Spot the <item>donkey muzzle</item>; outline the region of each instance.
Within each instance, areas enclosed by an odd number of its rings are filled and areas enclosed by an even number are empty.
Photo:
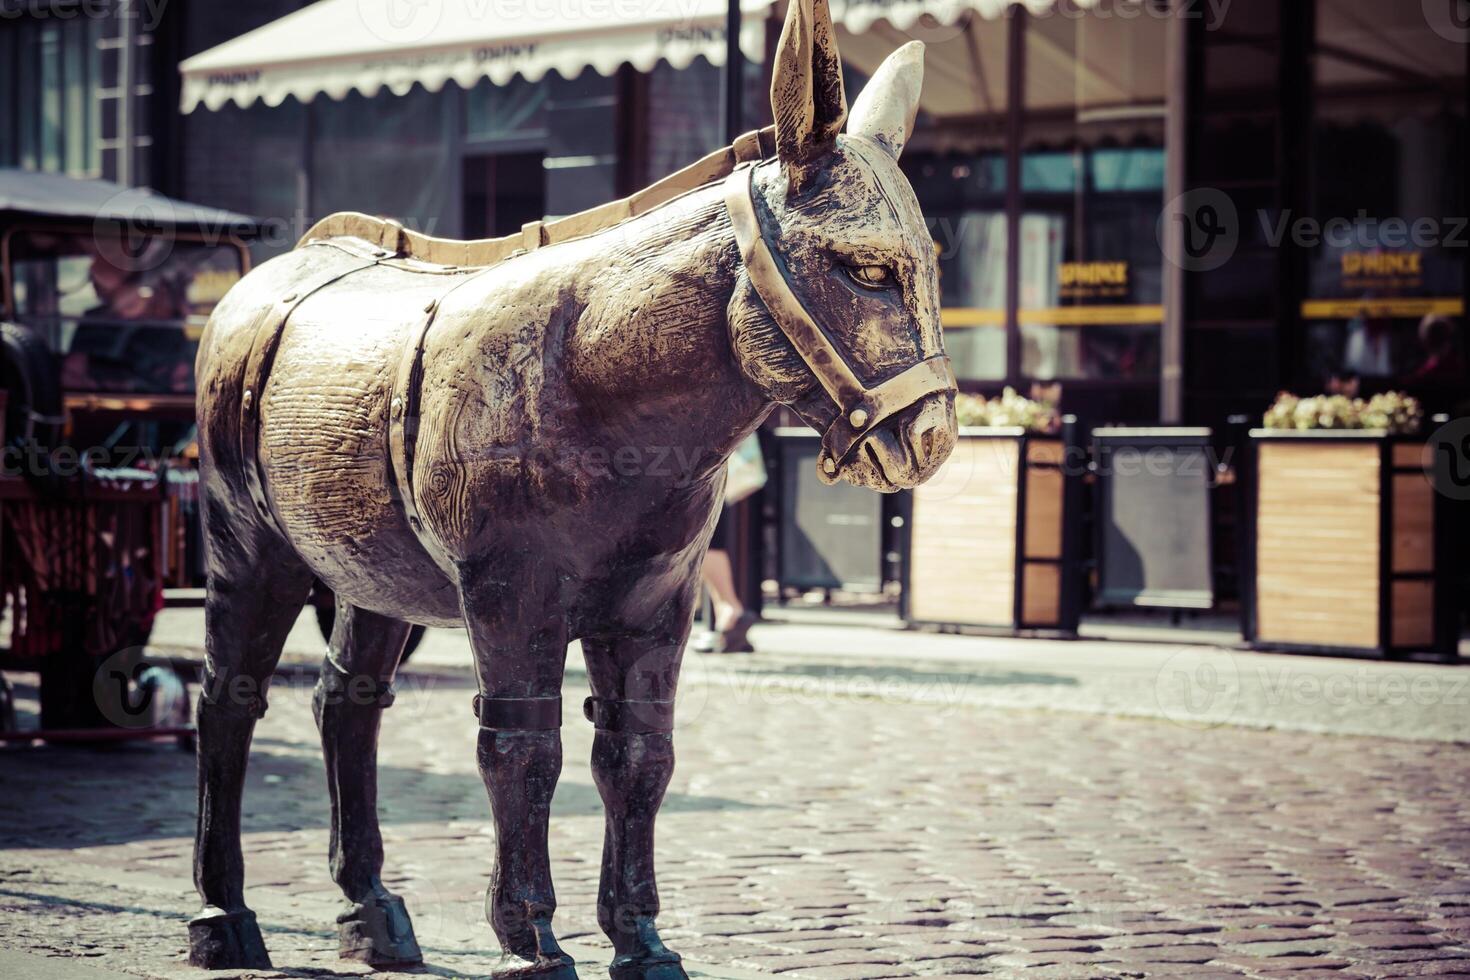
[[[822,475],[824,482],[842,479],[855,485],[881,492],[893,492],[918,486],[933,476],[949,456],[958,440],[953,395],[937,392],[928,395],[911,408],[893,416],[884,424],[876,427],[856,445],[853,452],[836,473]]]

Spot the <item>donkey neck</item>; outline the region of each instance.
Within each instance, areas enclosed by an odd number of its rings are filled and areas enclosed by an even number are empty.
[[[617,414],[619,423],[653,431],[675,446],[686,445],[722,459],[773,405],[742,373],[731,345],[727,312],[739,272],[738,252],[719,185],[700,189],[655,211],[589,239],[599,261],[584,264],[575,287],[582,299],[582,310],[565,337],[567,380],[581,401],[600,415]]]

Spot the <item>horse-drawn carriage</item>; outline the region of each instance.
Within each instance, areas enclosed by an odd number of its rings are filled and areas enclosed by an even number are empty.
[[[40,674],[41,724],[48,738],[160,734],[137,709],[140,683],[179,702],[179,681],[164,673],[141,670],[140,657],[166,586],[201,585],[194,444],[194,363],[199,337],[216,302],[250,267],[245,241],[256,229],[250,218],[104,182],[0,169],[0,384],[4,390],[4,449],[0,464],[0,580],[9,631],[0,666]],[[12,709],[0,721],[0,738],[29,739],[37,732],[15,732]],[[98,678],[98,666],[105,660],[117,675]]]

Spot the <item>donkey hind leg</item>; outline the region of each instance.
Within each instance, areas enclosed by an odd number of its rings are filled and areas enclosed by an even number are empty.
[[[256,721],[265,713],[267,689],[286,637],[305,602],[311,580],[310,572],[284,541],[260,529],[248,536],[237,536],[227,527],[212,527],[209,532],[210,565],[206,606],[206,669],[198,704],[198,811],[194,860],[194,882],[205,907],[189,924],[190,964],[210,969],[268,969],[271,963],[253,912],[244,903],[240,828],[241,799],[250,745]]]
[[[562,764],[560,695],[567,643],[564,613],[545,597],[556,594],[554,581],[538,589],[532,575],[500,568],[466,568],[461,581],[461,599],[476,664],[480,693],[473,699],[478,722],[477,763],[490,800],[496,831],[496,860],[485,902],[486,913],[505,954],[494,975],[497,979],[534,977],[543,980],[577,980],[573,959],[558,946],[551,924],[556,906],[548,852],[550,805]],[[513,591],[503,583],[516,582]]]
[[[606,819],[597,920],[614,945],[615,956],[610,968],[611,980],[685,980],[680,956],[663,945],[655,926],[660,907],[654,867],[654,821],[675,767],[672,734],[674,696],[683,637],[648,635],[582,641],[593,696],[584,708],[595,727],[592,755],[593,776],[604,803]]]
[[[376,808],[376,758],[382,710],[393,703],[392,681],[411,626],[338,601],[330,645],[312,701],[322,742],[332,809],[330,864],[333,879],[341,888],[350,905],[338,918],[340,956],[380,967],[418,964],[423,960],[403,900],[385,889],[380,879],[384,855]]]

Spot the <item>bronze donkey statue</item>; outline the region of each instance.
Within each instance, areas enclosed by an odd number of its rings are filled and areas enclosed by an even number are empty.
[[[244,895],[239,811],[249,747],[271,675],[315,574],[336,591],[339,612],[314,699],[332,796],[330,871],[349,902],[339,921],[342,955],[382,966],[421,960],[405,905],[383,887],[375,776],[379,721],[411,623],[466,627],[478,676],[478,765],[492,805],[497,853],[486,913],[506,953],[497,976],[576,977],[551,928],[555,903],[547,846],[549,807],[562,763],[560,695],[567,643],[580,638],[593,694],[583,709],[596,728],[591,767],[607,813],[597,918],[615,946],[614,979],[687,976],[655,931],[654,819],[673,769],[672,703],[707,546],[722,499],[726,456],[781,402],[824,433],[819,474],[885,492],[918,485],[939,467],[955,444],[954,379],[941,345],[935,254],[915,197],[896,163],[917,111],[923,45],[907,44],[886,61],[848,114],[827,0],[792,0],[773,68],[773,125],[626,200],[504,239],[473,243],[428,239],[363,215],[333,215],[311,230],[298,248],[253,270],[217,307],[198,350],[199,424],[208,563],[207,674],[199,706],[199,805],[194,878],[205,908],[190,924],[190,962],[209,968],[268,968],[270,959]]]

